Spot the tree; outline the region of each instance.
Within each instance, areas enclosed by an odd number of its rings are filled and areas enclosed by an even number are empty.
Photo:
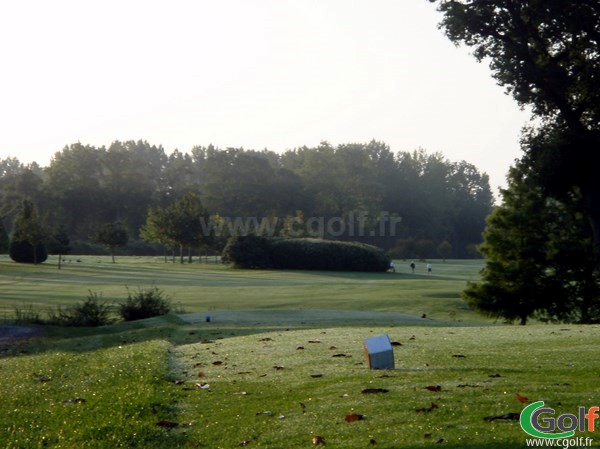
[[[191,248],[205,242],[211,233],[211,229],[208,212],[203,206],[201,201],[198,195],[189,191],[174,203],[161,212],[154,211],[154,214],[157,221],[157,226],[164,230],[162,239],[166,242],[172,242],[178,246],[180,250],[180,263],[184,262],[184,250],[185,246],[189,247],[188,259],[191,263]],[[154,232],[150,227],[147,232]]]
[[[595,264],[592,249],[589,228],[585,226],[580,197],[574,196],[568,201],[558,201],[545,195],[528,174],[526,167],[522,164],[510,170],[508,188],[502,191],[503,203],[489,217],[480,251],[487,259],[480,283],[469,283],[463,295],[471,306],[491,316],[526,324],[530,317],[548,320],[572,322],[590,322],[598,319],[598,302],[599,284],[593,269]]]
[[[58,255],[58,269],[61,270],[62,256],[67,254],[71,251],[70,240],[66,228],[61,224],[52,235],[48,244],[49,252],[51,254]]]
[[[12,236],[9,247],[10,258],[17,262],[38,264],[44,262],[47,258],[48,253],[44,242],[46,238],[46,232],[41,222],[38,217],[35,207],[31,201],[25,200],[24,199],[21,210],[15,221],[13,228]]]
[[[445,263],[446,259],[450,257],[452,250],[452,245],[446,240],[444,240],[438,245],[437,250],[438,253],[442,258]]]
[[[159,207],[151,207],[148,211],[146,221],[140,231],[140,237],[147,242],[159,244],[165,248],[173,249],[178,244],[168,236],[170,220],[168,212],[166,209]],[[167,260],[166,251],[165,253],[165,263]]]
[[[552,143],[530,149],[539,181],[550,192],[567,197],[575,186],[581,193],[584,209],[591,225],[597,263],[596,270],[600,272],[600,177],[597,172],[600,161],[600,90],[597,86],[600,75],[600,4],[595,0],[473,0],[466,2],[455,0],[428,0],[439,5],[439,10],[445,15],[440,25],[454,43],[463,43],[474,48],[474,56],[480,61],[489,60],[493,76],[523,106],[530,106],[534,115],[543,123],[540,132],[542,136],[552,134],[551,139],[538,139],[539,143]],[[558,173],[547,168],[561,166]]]
[[[3,254],[7,252],[9,247],[9,237],[5,227],[2,219],[0,217],[0,254]]]
[[[95,241],[100,244],[107,246],[109,248],[113,263],[115,263],[115,249],[118,247],[122,247],[126,245],[128,241],[128,233],[120,222],[115,222],[113,223],[106,223],[98,230],[95,237]]]

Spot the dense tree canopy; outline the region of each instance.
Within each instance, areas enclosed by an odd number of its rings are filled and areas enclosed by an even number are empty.
[[[422,257],[436,257],[438,244],[446,240],[452,249],[451,257],[472,257],[471,247],[480,242],[486,216],[491,212],[493,200],[487,175],[465,161],[451,162],[438,153],[429,154],[422,150],[394,153],[385,143],[374,141],[364,144],[343,144],[335,147],[326,142],[314,147],[301,147],[281,154],[237,148],[195,147],[189,154],[175,151],[168,156],[163,149],[143,141],[116,142],[107,147],[96,147],[79,143],[67,146],[55,154],[48,167],[27,166],[12,158],[0,161],[0,212],[8,231],[24,198],[34,202],[51,229],[64,224],[74,252],[92,240],[100,225],[120,221],[134,244],[140,237],[169,248],[200,245],[198,233],[189,239],[167,233],[164,226],[174,220],[175,206],[191,194],[195,195],[204,216],[219,224],[220,237],[247,232],[274,235],[316,236],[328,238],[363,241],[389,249],[396,248],[397,257],[415,257],[402,242],[421,241]],[[225,238],[211,240],[223,244]]]
[[[544,320],[587,323],[600,321],[599,282],[594,270],[595,261],[591,243],[591,234],[584,217],[581,196],[575,194],[560,201],[547,196],[529,174],[530,170],[522,163],[510,171],[508,188],[502,191],[503,203],[490,215],[484,235],[484,242],[480,248],[486,259],[486,266],[480,283],[470,283],[464,294],[466,299],[471,305],[489,315],[524,324],[532,317]]]
[[[494,77],[521,105],[530,107],[540,126],[531,130],[527,137],[531,142],[526,151],[537,181],[548,193],[565,198],[572,194],[574,188],[582,194],[584,209],[592,226],[597,262],[600,269],[600,177],[597,172],[600,164],[600,90],[597,83],[600,78],[600,3],[596,0],[429,0],[439,5],[439,9],[444,15],[441,26],[452,41],[473,47],[475,58],[488,61]]]

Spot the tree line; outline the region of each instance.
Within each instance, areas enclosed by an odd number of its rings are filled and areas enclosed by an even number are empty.
[[[116,141],[106,148],[78,143],[66,146],[55,154],[47,167],[41,167],[38,163],[23,164],[16,158],[0,159],[0,217],[6,230],[10,232],[24,200],[30,201],[48,230],[62,225],[77,250],[84,251],[102,226],[108,223],[120,223],[128,233],[130,243],[140,251],[149,251],[147,242],[160,243],[147,226],[160,212],[172,208],[188,194],[196,195],[202,211],[196,218],[205,221],[204,232],[219,238],[205,239],[201,243],[219,250],[225,245],[224,237],[245,232],[278,235],[310,236],[371,243],[391,251],[398,257],[436,257],[441,246],[446,257],[474,257],[487,216],[492,210],[493,200],[488,176],[466,161],[452,162],[439,153],[430,154],[421,149],[410,152],[393,152],[385,143],[374,141],[368,143],[331,145],[325,141],[315,147],[301,147],[281,153],[209,146],[196,146],[188,153],[177,151],[167,154],[163,148],[144,141]]]

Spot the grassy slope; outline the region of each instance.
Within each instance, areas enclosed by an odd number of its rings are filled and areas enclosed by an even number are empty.
[[[439,441],[452,448],[523,448],[525,436],[516,422],[484,422],[483,417],[521,411],[516,392],[556,408],[559,413],[575,413],[578,405],[597,406],[599,361],[595,354],[600,338],[599,326],[474,326],[477,316],[460,308],[457,315],[471,326],[420,318],[421,311],[445,321],[458,304],[457,296],[466,279],[476,275],[478,263],[434,264],[435,276],[420,274],[347,275],[336,273],[281,273],[233,271],[221,266],[167,266],[143,259],[138,267],[130,258],[113,266],[93,260],[71,265],[58,275],[52,266],[18,268],[12,263],[0,263],[0,287],[5,304],[20,298],[41,304],[77,302],[89,289],[120,297],[125,285],[136,286],[154,281],[195,313],[181,317],[170,316],[136,323],[123,323],[99,329],[47,329],[47,336],[0,359],[0,447],[13,448],[61,447],[138,448],[235,448],[246,442],[247,447],[274,448],[312,447],[311,436],[322,435],[328,447],[349,448],[371,447],[371,439],[381,448],[437,447]],[[396,371],[369,371],[363,361],[362,342],[365,337],[385,333],[403,345],[395,348]],[[170,431],[154,425],[162,419],[183,424]],[[347,424],[343,416],[352,413],[365,414],[367,419]],[[362,389],[387,388],[390,393],[364,396]],[[440,407],[429,413],[415,411],[433,403]],[[441,385],[441,392],[426,391],[426,385]],[[395,312],[363,312],[365,302],[374,310]],[[207,324],[202,317],[210,312],[215,320]],[[71,404],[64,402],[80,398],[86,402]],[[196,386],[200,382],[209,384],[207,390]],[[419,315],[415,318],[402,313],[409,311]]]

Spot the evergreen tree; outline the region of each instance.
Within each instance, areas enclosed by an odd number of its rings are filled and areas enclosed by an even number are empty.
[[[529,318],[569,322],[590,322],[598,319],[598,303],[599,285],[594,270],[595,262],[590,232],[582,212],[581,197],[574,193],[569,201],[558,201],[545,195],[540,187],[534,183],[523,164],[510,170],[508,189],[502,191],[503,204],[494,211],[489,218],[480,250],[487,260],[480,283],[469,283],[463,295],[471,306],[491,316],[526,324]]]

